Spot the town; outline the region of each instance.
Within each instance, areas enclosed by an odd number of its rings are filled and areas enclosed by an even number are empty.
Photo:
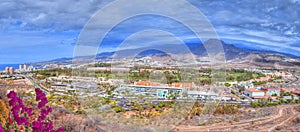
[[[39,88],[46,93],[53,106],[61,106],[75,113],[86,114],[99,114],[108,121],[130,122],[128,117],[133,117],[139,119],[148,119],[158,117],[169,111],[173,108],[180,109],[188,116],[195,107],[195,103],[201,108],[205,109],[207,104],[214,104],[217,109],[219,105],[223,106],[253,108],[293,104],[300,103],[299,73],[291,70],[267,69],[252,69],[248,68],[238,69],[230,69],[226,71],[226,82],[216,82],[216,85],[211,85],[211,71],[206,64],[201,63],[202,69],[189,69],[192,71],[186,77],[190,79],[183,82],[183,70],[178,67],[173,67],[169,65],[154,62],[155,64],[166,65],[161,67],[151,66],[152,60],[147,57],[139,60],[139,67],[135,66],[122,68],[119,67],[115,68],[111,65],[115,63],[120,64],[125,60],[118,62],[100,62],[85,64],[80,66],[49,64],[42,66],[36,66],[24,64],[19,65],[19,69],[8,67],[2,72],[0,78],[3,80],[22,82],[30,86]],[[120,115],[116,118],[111,118],[112,112]],[[27,92],[34,94],[33,89],[28,88]],[[209,108],[214,113],[219,110]]]
[[[4,71],[1,72],[1,79],[11,80],[26,79],[36,86],[40,86],[47,92],[53,91],[54,94],[67,95],[71,91],[79,95],[92,96],[96,95],[105,97],[109,96],[106,89],[100,88],[104,85],[108,85],[115,88],[113,92],[114,96],[120,98],[126,98],[126,95],[144,95],[154,98],[168,100],[172,97],[178,99],[211,100],[215,100],[239,103],[244,103],[248,104],[263,99],[269,99],[273,102],[292,101],[296,101],[299,99],[298,76],[296,72],[292,71],[282,71],[274,69],[267,69],[263,70],[255,69],[241,69],[228,71],[227,77],[226,78],[227,82],[217,82],[221,85],[219,88],[223,90],[220,94],[209,91],[210,73],[208,69],[203,70],[199,70],[199,79],[188,82],[180,82],[179,77],[180,69],[175,67],[163,68],[141,67],[143,68],[114,68],[108,67],[111,63],[98,63],[86,68],[95,73],[94,77],[75,76],[71,76],[72,68],[68,65],[48,65],[38,68],[34,68],[33,66],[27,67],[27,64],[19,65],[19,69],[15,69],[12,67],[6,67]],[[132,76],[129,80],[121,79],[117,79],[111,71],[111,68],[120,74]],[[152,81],[145,80],[145,77],[149,77],[152,71]],[[239,80],[239,76],[247,75],[243,80]],[[166,75],[170,75],[163,81],[161,79]],[[155,81],[155,72],[158,76]],[[125,95],[124,91],[130,91]],[[149,62],[148,58],[147,58],[145,62]]]
[[[1,49],[0,57],[0,132],[141,132],[157,132],[240,131],[285,131],[300,131],[300,15],[300,0],[249,0],[237,1],[215,0],[129,0],[71,0],[44,0],[40,1],[28,0],[2,0],[0,4],[0,40]]]

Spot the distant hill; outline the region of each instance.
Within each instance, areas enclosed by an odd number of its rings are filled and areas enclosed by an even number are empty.
[[[199,57],[207,57],[208,55],[204,45],[208,45],[208,46],[218,42],[222,45],[225,55],[227,61],[230,60],[242,60],[251,58],[253,60],[251,61],[256,60],[259,62],[268,62],[268,60],[263,60],[259,58],[262,56],[269,55],[273,55],[292,58],[299,59],[299,58],[300,57],[289,54],[283,53],[267,50],[261,50],[253,49],[242,47],[238,47],[232,44],[226,44],[225,42],[214,39],[209,39],[211,40],[208,40],[202,44],[189,44],[185,46],[189,48],[188,49],[188,53],[191,53]],[[133,57],[139,58],[148,56],[161,55],[166,55],[168,54],[164,52],[157,49],[167,49],[168,49],[168,53],[176,54],[181,55],[179,54],[185,55],[187,52],[186,50],[182,50],[186,47],[180,47],[180,45],[166,44],[162,45],[158,48],[156,46],[133,49],[126,49],[114,52],[106,52],[100,53],[95,56],[95,60],[98,61],[102,61],[114,59],[120,59],[124,57],[130,57],[127,55],[132,55],[130,54],[137,52],[135,51],[140,51],[138,55],[133,55]],[[52,60],[33,64],[45,64],[49,63],[66,64],[72,64],[72,59],[74,58],[60,58]],[[257,59],[253,58],[255,57],[259,57]],[[260,57],[256,56],[260,54]],[[81,58],[84,59],[84,57]]]
[[[209,39],[211,40],[208,40],[202,44],[198,45],[194,45],[188,48],[190,48],[192,52],[192,53],[198,56],[207,56],[207,52],[204,45],[211,45],[215,43],[221,43],[222,46],[224,51],[226,60],[230,60],[236,58],[248,56],[247,55],[251,52],[238,48],[235,46],[231,44],[226,44],[225,42],[214,39]]]

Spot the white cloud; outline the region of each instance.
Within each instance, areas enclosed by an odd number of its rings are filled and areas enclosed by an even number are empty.
[[[286,52],[293,51],[292,54],[299,54],[294,51],[299,51],[300,33],[300,10],[299,6],[300,2],[297,0],[275,0],[271,2],[267,0],[245,0],[241,1],[231,0],[187,0],[203,12],[219,34],[221,38],[254,43],[264,48],[269,47],[268,49]],[[78,34],[93,14],[113,0],[63,0],[41,1],[29,0],[15,1],[5,0],[0,2],[0,41],[0,48],[14,51],[14,48],[33,47],[38,46],[69,45],[65,47],[73,47],[68,44],[74,44]],[[176,32],[180,39],[191,39],[196,38],[192,33],[187,31],[183,26],[178,26],[179,23],[171,22],[153,17],[152,19],[143,20],[135,18],[136,22],[126,23],[132,26],[125,25],[123,30],[113,30],[111,41],[112,42],[123,37],[123,35],[129,32],[134,28],[144,30],[141,26],[154,25],[158,25],[167,30]],[[171,42],[163,35],[154,35],[154,40],[146,45],[157,43],[166,43]],[[197,19],[190,17],[192,14],[184,5],[176,9],[167,9],[171,13],[180,10],[186,11],[186,15],[178,17]],[[111,18],[124,14],[130,11],[121,10],[116,10],[115,14],[111,14]],[[199,23],[193,23],[192,26],[199,26]],[[111,47],[103,47],[107,50],[111,50]],[[138,44],[143,41],[136,40]],[[205,27],[203,27],[202,31],[206,31]],[[141,6],[136,8],[143,8]],[[208,35],[203,37],[210,37]]]
[[[68,0],[60,1],[62,0],[44,1],[24,0],[22,1],[5,1],[0,3],[0,19],[10,20],[5,23],[0,23],[8,25],[14,21],[21,21],[25,23],[29,26],[40,28],[44,28],[48,26],[54,25],[55,26],[50,28],[56,28],[56,30],[67,30],[77,28],[75,29],[80,29],[85,23],[89,18],[89,17],[103,6],[107,4],[108,0],[95,0],[91,1],[81,0]]]

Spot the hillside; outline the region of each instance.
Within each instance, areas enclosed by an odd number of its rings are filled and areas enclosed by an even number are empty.
[[[171,58],[166,56],[167,54],[159,49],[167,49],[168,54],[173,54],[174,55],[179,58],[185,58],[192,54],[199,60],[207,60],[208,56],[206,49],[204,45],[209,46],[214,43],[221,42],[225,55],[228,64],[234,66],[237,64],[243,64],[242,68],[246,66],[257,67],[262,67],[260,66],[267,67],[289,67],[300,66],[300,63],[297,56],[293,56],[288,54],[283,54],[283,53],[265,50],[257,50],[245,48],[238,47],[232,44],[226,44],[225,42],[216,40],[215,39],[211,39],[201,44],[193,44],[187,45],[188,50],[183,50],[186,46],[174,45],[170,44],[162,45],[159,47],[156,46],[133,49],[126,49],[114,52],[106,52],[100,53],[95,56],[95,61],[108,61],[112,59],[119,59],[131,57],[140,58],[148,56],[155,56],[155,58],[159,60]],[[60,58],[58,59],[37,63],[33,63],[33,65],[40,65],[53,63],[58,64],[72,64],[72,58]],[[83,61],[87,57],[77,57],[77,59],[82,59]],[[132,54],[136,52],[139,54]]]

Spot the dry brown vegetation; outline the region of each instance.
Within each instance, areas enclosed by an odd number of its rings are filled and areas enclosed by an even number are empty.
[[[174,130],[179,131],[199,131],[203,130],[208,131],[206,130],[215,131],[225,131],[223,130],[230,131],[300,131],[299,127],[300,110],[299,112],[300,106],[298,105],[292,105],[290,106],[271,107],[255,108],[256,109],[250,108],[242,110],[241,109],[242,113],[236,114],[229,116],[228,115],[222,116],[215,116],[211,117],[203,116],[197,117],[198,121],[198,126],[195,122],[189,121],[179,126]],[[188,127],[187,124],[193,125]]]

